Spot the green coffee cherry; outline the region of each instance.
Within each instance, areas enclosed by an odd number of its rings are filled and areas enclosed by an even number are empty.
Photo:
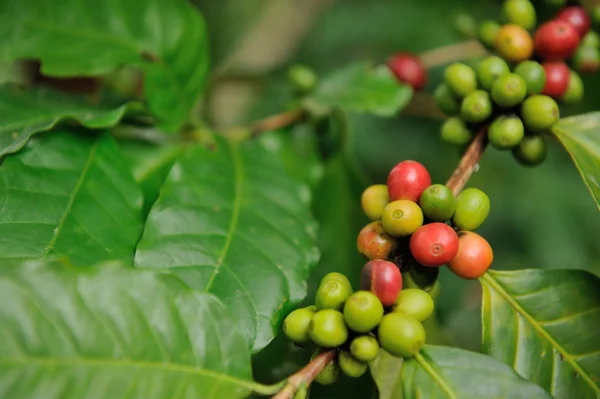
[[[340,375],[341,371],[337,361],[334,359],[329,362],[317,376],[314,381],[322,385],[331,385],[335,383],[338,379]],[[321,353],[321,350],[317,350],[310,359],[312,360],[319,354]]]
[[[342,313],[336,310],[330,309],[323,309],[325,310],[320,310],[315,313],[309,325],[309,335],[313,342],[319,346],[325,348],[334,348],[343,344],[348,339],[348,330]]]
[[[513,155],[520,163],[526,166],[535,166],[541,164],[545,159],[547,155],[547,144],[543,136],[539,135],[533,135],[529,136],[525,136],[519,146],[513,149]]]
[[[454,28],[462,35],[468,38],[472,38],[476,36],[476,23],[474,18],[472,15],[462,12],[460,12],[454,16],[453,21]]]
[[[469,129],[467,125],[464,120],[459,117],[449,117],[443,124],[441,130],[441,136],[442,140],[451,144],[461,146],[469,144],[473,138],[473,133]]]
[[[477,78],[474,69],[463,63],[453,63],[447,67],[444,73],[444,82],[456,97],[462,98],[477,90]]]
[[[316,87],[317,79],[316,75],[312,69],[307,66],[298,64],[291,67],[288,71],[288,78],[290,82],[295,88],[299,92],[305,94],[310,92]]]
[[[394,312],[407,314],[414,317],[419,321],[422,322],[426,320],[432,315],[434,308],[434,302],[431,296],[423,290],[414,288],[412,289],[405,289],[401,291],[396,301],[396,303],[393,309]]]
[[[441,83],[435,90],[433,96],[436,103],[441,111],[447,115],[451,116],[460,113],[460,101],[455,97],[453,93],[445,83]]]
[[[490,208],[490,201],[488,196],[482,191],[476,188],[467,188],[459,194],[456,200],[456,209],[453,217],[453,221],[456,227],[460,230],[472,231],[481,226],[489,214]]]
[[[544,95],[534,95],[526,98],[521,107],[521,116],[527,130],[534,132],[544,131],[551,128],[558,120],[560,115],[559,109],[557,104],[551,97]]]
[[[343,313],[345,322],[350,329],[356,332],[363,333],[368,332],[375,328],[382,319],[384,311],[382,303],[377,296],[369,291],[358,291],[349,297],[344,306]]]
[[[575,71],[570,71],[569,83],[566,91],[560,99],[563,103],[568,104],[572,104],[579,103],[583,99],[584,91],[584,86],[582,81],[579,75]]]
[[[507,63],[501,58],[497,56],[490,56],[480,62],[477,67],[477,76],[482,88],[489,91],[492,87],[495,81],[499,78],[510,73],[510,69]]]
[[[354,358],[360,361],[367,363],[372,361],[376,359],[379,354],[380,348],[379,344],[376,338],[372,336],[368,335],[363,335],[357,337],[353,339],[350,345],[350,351]]]
[[[310,342],[309,329],[310,323],[317,309],[308,308],[302,308],[292,311],[285,319],[283,323],[283,330],[285,335],[293,342],[297,344],[302,344]]]
[[[442,184],[433,184],[426,189],[421,196],[419,203],[424,214],[429,220],[436,222],[444,222],[450,219],[454,213],[456,202],[455,198],[451,190],[446,186]]]
[[[515,115],[502,115],[494,120],[490,126],[488,132],[488,138],[490,143],[495,147],[499,149],[510,149],[515,147],[520,143],[524,136],[524,132],[525,132],[523,123],[519,117]]]
[[[389,201],[388,187],[384,184],[376,184],[368,187],[364,190],[361,196],[361,206],[365,214],[370,220],[375,221],[380,219],[384,208]]]
[[[478,39],[486,48],[491,49],[495,48],[495,43],[497,35],[500,29],[500,26],[496,21],[486,20],[481,23],[478,30]]]
[[[598,47],[588,46],[579,46],[574,55],[572,60],[573,66],[577,71],[581,73],[585,73],[596,72],[600,67],[600,50]]]
[[[343,284],[347,285],[351,287],[351,284],[349,280],[346,276],[341,273],[337,272],[330,272],[323,277],[320,284],[322,285],[326,282],[332,280],[337,281]]]
[[[532,3],[528,0],[504,0],[502,7],[502,17],[505,22],[515,24],[520,26],[527,30],[533,29],[536,25],[536,12]]]
[[[352,288],[348,285],[337,281],[329,280],[320,285],[317,291],[315,301],[316,308],[319,310],[326,309],[332,309],[341,310],[346,301],[352,294]]]
[[[494,84],[493,83],[491,94],[495,103],[502,107],[510,108],[517,105],[523,101],[527,94],[527,86],[525,80],[520,76],[516,74],[509,74],[498,78]]]
[[[360,361],[356,359],[347,351],[341,350],[338,355],[338,363],[341,370],[348,376],[352,378],[357,378],[361,376],[366,372],[368,368],[368,364]]]
[[[515,68],[514,73],[522,77],[526,84],[527,88],[527,92],[530,94],[536,94],[541,93],[544,88],[546,81],[546,75],[545,71],[543,67],[540,63],[530,60],[526,60],[518,64]]]
[[[418,353],[425,343],[426,335],[425,331],[421,323],[412,316],[401,313],[390,313],[385,315],[378,328],[378,338],[382,348],[394,357],[411,357]]]
[[[486,91],[480,90],[476,90],[464,98],[461,105],[461,115],[464,120],[470,123],[479,123],[484,121],[490,117],[492,113],[492,104],[489,93]]]
[[[600,47],[600,35],[591,29],[582,39],[580,45],[580,46],[591,47]]]

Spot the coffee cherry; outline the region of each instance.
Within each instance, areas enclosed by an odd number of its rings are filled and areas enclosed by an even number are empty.
[[[520,143],[524,136],[525,129],[523,123],[519,117],[513,114],[509,115],[502,115],[495,119],[490,126],[488,132],[488,137],[490,144],[501,150],[514,148]]]
[[[508,64],[501,58],[497,56],[491,56],[486,58],[479,63],[477,67],[477,76],[479,80],[481,87],[485,90],[491,90],[494,83],[499,77],[510,74],[510,70]]]
[[[333,309],[324,309],[316,312],[313,317],[309,325],[309,335],[313,342],[319,346],[325,348],[333,348],[341,345],[348,339],[348,330],[341,312]]]
[[[429,220],[437,222],[444,222],[450,219],[454,212],[456,204],[455,198],[451,190],[447,186],[440,184],[434,184],[427,188],[420,197],[419,203],[423,213]]]
[[[566,91],[560,99],[563,103],[568,104],[572,104],[579,103],[583,99],[584,91],[584,86],[582,81],[579,75],[575,71],[570,71],[569,83]]]
[[[542,94],[557,98],[561,97],[567,90],[569,79],[569,67],[563,62],[547,62],[543,64],[546,75],[546,83],[542,92]]]
[[[544,95],[534,95],[529,97],[522,103],[521,110],[521,116],[527,130],[534,132],[538,132],[546,130],[552,127],[558,120],[560,115],[557,103],[551,97]]]
[[[501,77],[495,82],[492,88],[492,97],[495,103],[502,107],[509,108],[521,103],[527,94],[527,88],[525,80],[517,74],[512,73]]]
[[[309,327],[311,321],[316,311],[315,309],[307,308],[301,308],[293,311],[284,319],[283,328],[284,333],[288,339],[297,344],[302,344],[310,342]]]
[[[534,42],[536,54],[548,61],[558,61],[563,60],[571,56],[577,48],[580,38],[573,26],[567,22],[560,20],[551,20],[541,25],[537,30],[534,37]]]
[[[415,202],[408,200],[398,200],[390,203],[386,206],[382,215],[382,220],[381,222],[386,232],[391,235],[397,237],[404,237],[410,235],[423,224],[423,214],[421,209]]]
[[[360,286],[362,290],[368,290],[377,296],[381,302],[383,306],[392,306],[402,287],[402,277],[398,268],[394,263],[382,260],[371,260],[362,268],[360,280],[361,282]]]
[[[485,20],[479,25],[478,34],[478,38],[482,45],[489,49],[494,48],[496,37],[500,29],[500,25],[496,22],[491,20]]]
[[[447,263],[455,256],[458,249],[458,238],[456,233],[451,227],[444,223],[434,222],[423,226],[416,231],[410,238],[410,250],[412,255],[417,262],[425,266],[432,267],[440,266]]]
[[[384,316],[378,328],[378,337],[381,347],[391,355],[397,357],[402,357],[406,358],[414,356],[424,346],[426,337],[425,331],[421,323],[412,316],[401,313],[390,313]]]
[[[527,31],[523,28],[514,24],[508,24],[501,27],[496,38],[495,47],[496,51],[506,60],[513,62],[519,62],[530,58],[533,52],[533,40]]]
[[[592,73],[597,71],[600,67],[600,51],[597,47],[585,46],[580,46],[576,52],[573,58],[573,65],[576,70],[581,73]]]
[[[327,309],[332,309],[341,310],[343,307],[346,301],[352,294],[352,290],[351,286],[339,282],[339,281],[330,280],[321,284],[317,291],[315,299],[315,305],[318,310]]]
[[[461,146],[465,145],[470,143],[473,137],[473,134],[466,124],[464,120],[458,117],[451,117],[446,119],[442,126],[441,131],[441,136],[442,140],[448,143]]]
[[[400,81],[411,86],[414,91],[421,91],[425,86],[427,82],[427,71],[419,57],[413,54],[407,53],[400,53],[394,55],[388,59],[387,64],[388,67],[396,77]]]
[[[345,321],[349,328],[355,332],[364,333],[368,332],[375,328],[382,319],[384,311],[382,303],[376,295],[369,291],[358,291],[350,296],[344,306],[343,312]]]
[[[351,284],[348,278],[344,275],[338,272],[330,272],[323,277],[320,283],[320,285],[322,285],[329,281],[337,281],[341,283],[351,287]]]
[[[441,111],[447,115],[455,115],[459,113],[460,109],[460,103],[446,84],[443,83],[438,86],[434,92],[433,96],[436,103]]]
[[[389,201],[389,196],[387,186],[382,184],[368,186],[363,192],[361,198],[361,205],[364,212],[367,217],[372,220],[379,220],[384,208]]]
[[[379,354],[380,348],[379,344],[376,338],[372,336],[368,335],[363,335],[357,337],[353,339],[350,345],[350,353],[358,360],[364,362],[370,362],[376,359]]]
[[[460,98],[464,97],[473,92],[477,89],[477,78],[474,69],[463,63],[453,63],[446,68],[444,72],[444,81],[454,95]]]
[[[593,47],[600,47],[600,35],[594,31],[589,31],[583,37],[580,43],[580,48],[581,46],[586,47],[586,46]]]
[[[513,149],[513,154],[516,160],[526,166],[535,166],[541,164],[545,159],[547,155],[547,145],[543,136],[539,135],[533,135],[529,136],[525,136],[521,143]]]
[[[482,191],[476,188],[467,188],[457,196],[457,206],[453,217],[453,221],[456,227],[461,230],[467,230],[471,231],[476,229],[481,226],[488,216],[490,209],[490,201],[488,196]]]
[[[317,376],[314,381],[321,385],[331,385],[335,383],[338,379],[340,374],[341,374],[341,370],[338,364],[337,359],[333,359],[327,364]],[[311,361],[319,354],[323,351],[318,349],[311,358]]]
[[[396,240],[386,232],[381,222],[372,222],[365,226],[359,233],[357,240],[357,245],[358,251],[368,259],[388,259],[397,246]]]
[[[387,182],[388,190],[390,201],[401,200],[409,200],[416,203],[422,193],[431,183],[430,175],[426,168],[421,164],[415,161],[407,160],[399,163],[392,169],[388,177]]]
[[[584,8],[580,6],[571,6],[563,9],[557,14],[556,19],[565,21],[573,26],[577,32],[580,37],[584,37],[589,30],[591,25],[591,21]]]
[[[457,12],[452,19],[452,24],[455,29],[463,36],[467,38],[473,38],[476,34],[476,22],[474,18],[471,14],[464,12]]]
[[[361,376],[366,372],[368,368],[368,364],[360,361],[352,356],[349,352],[345,350],[341,350],[338,355],[338,363],[341,370],[348,376],[352,378],[357,378]]]
[[[546,81],[546,74],[544,69],[542,65],[534,61],[529,60],[519,63],[515,68],[514,73],[522,77],[526,83],[527,89],[528,94],[536,94],[540,93],[544,88]]]
[[[527,30],[533,29],[536,24],[536,12],[532,3],[528,0],[504,0],[502,7],[502,15],[505,22],[514,24],[522,27]]]
[[[411,288],[413,289],[405,289],[401,291],[396,301],[393,311],[394,312],[407,314],[422,322],[426,320],[432,315],[434,308],[434,302],[431,296],[421,289]]]
[[[291,67],[288,71],[288,78],[289,80],[297,91],[303,94],[309,93],[316,87],[317,79],[316,75],[312,69],[304,65],[298,65],[298,64]]]
[[[481,236],[473,232],[459,232],[459,250],[456,256],[448,265],[449,269],[455,274],[465,279],[475,279],[481,277],[489,268],[493,260],[493,252],[489,243]]]
[[[484,121],[490,117],[492,112],[492,104],[489,93],[486,91],[480,90],[476,90],[464,98],[461,105],[461,117],[466,121],[470,123],[479,123]]]

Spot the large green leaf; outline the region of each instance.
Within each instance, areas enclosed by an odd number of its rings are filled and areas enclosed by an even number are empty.
[[[481,279],[484,291],[482,311],[483,323],[483,351],[511,366],[524,377],[539,384],[558,399],[579,399],[596,398],[600,396],[600,336],[599,331],[600,309],[600,278],[588,272],[573,270],[542,270],[532,269],[517,271],[490,271]]]
[[[136,398],[155,399],[212,397],[233,399],[246,396],[254,386],[251,380],[250,360],[245,340],[238,330],[236,321],[221,302],[212,295],[191,290],[176,277],[157,272],[137,270],[113,264],[81,268],[35,261],[20,265],[0,265],[0,397],[14,399],[71,399]]]
[[[187,117],[192,107],[200,95],[206,80],[208,65],[208,48],[204,20],[193,6],[184,0],[134,0],[122,1],[66,0],[61,2],[38,0],[7,0],[0,3],[0,61],[7,61],[30,58],[42,60],[42,74],[53,76],[97,75],[106,74],[124,64],[139,65],[145,71],[144,88],[150,108],[163,122],[166,128],[177,128]]]
[[[64,131],[57,131],[33,139],[29,146],[18,154],[6,158],[0,169],[0,223],[2,230],[0,237],[0,258],[29,258],[57,254],[66,256],[75,264],[87,265],[93,262],[111,259],[121,259],[131,262],[142,227],[141,213],[142,195],[131,175],[127,162],[123,160],[114,142],[109,135],[93,136],[80,136]]]
[[[538,386],[522,378],[507,366],[496,360],[484,355],[455,348],[439,346],[426,345],[417,357],[405,361],[402,372],[404,398],[483,399],[551,399],[550,395]]]
[[[27,90],[22,90],[15,87],[5,85],[0,88],[0,158],[8,154],[16,152],[26,145],[29,139],[36,133],[50,129],[63,120],[74,120],[88,128],[106,128],[117,124],[126,112],[128,105],[114,103],[108,104],[95,104],[84,98],[68,96],[47,89]]]
[[[149,216],[135,257],[136,267],[173,268],[191,287],[217,295],[231,310],[241,324],[249,345],[254,351],[264,347],[272,338],[292,305],[305,297],[308,273],[319,257],[315,245],[316,225],[310,214],[310,199],[300,194],[307,189],[286,175],[279,155],[257,141],[238,143],[219,138],[209,149],[199,144],[189,149],[174,165]]]
[[[595,112],[562,119],[553,127],[552,132],[561,142],[571,157],[596,203],[600,208],[600,136],[598,132],[600,129],[600,112]]]

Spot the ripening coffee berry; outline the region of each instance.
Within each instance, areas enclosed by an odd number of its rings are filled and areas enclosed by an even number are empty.
[[[462,98],[477,90],[477,79],[475,71],[473,68],[463,63],[453,63],[446,68],[444,72],[444,82],[456,97]]]
[[[591,19],[587,14],[584,8],[580,6],[570,6],[563,9],[556,15],[556,19],[565,21],[572,25],[575,29],[580,37],[584,37],[588,32],[590,28],[591,24]]]
[[[423,64],[418,56],[410,53],[398,53],[389,58],[387,62],[388,67],[399,81],[411,86],[416,91],[421,91],[425,86],[427,82],[427,71]]]
[[[341,370],[349,377],[353,378],[357,378],[361,376],[366,372],[368,368],[368,364],[357,359],[352,356],[351,353],[345,350],[341,350],[338,355],[338,363]]]
[[[348,278],[344,275],[338,272],[330,272],[323,277],[320,283],[320,285],[322,285],[327,282],[330,281],[337,281],[341,283],[351,287],[351,284]]]
[[[350,347],[350,351],[353,356],[357,359],[363,362],[370,362],[376,359],[379,354],[380,348],[379,344],[376,338],[370,335],[362,335],[355,338],[351,341]]]
[[[458,229],[471,231],[476,229],[481,226],[489,214],[490,210],[490,201],[488,196],[482,191],[476,188],[467,188],[458,195],[456,209],[453,218],[453,222]]]
[[[371,260],[362,268],[360,279],[360,286],[362,290],[368,290],[377,296],[381,302],[383,306],[392,306],[402,287],[402,276],[397,266],[392,262],[381,260]]]
[[[357,245],[358,251],[368,259],[388,259],[397,246],[396,240],[386,232],[381,222],[372,222],[365,226],[359,233],[357,240]]]
[[[560,99],[564,104],[572,104],[579,103],[583,99],[584,91],[584,86],[582,81],[579,75],[575,71],[570,71],[569,83],[566,91]]]
[[[323,348],[333,348],[341,345],[348,339],[348,330],[344,320],[343,314],[340,311],[332,309],[323,309],[325,310],[320,310],[315,313],[309,325],[309,334],[312,341],[319,346]]]
[[[444,222],[451,219],[456,206],[455,198],[451,190],[446,186],[442,184],[433,184],[424,191],[420,198],[419,203],[425,217],[432,221],[439,222]]]
[[[489,268],[493,261],[493,252],[489,243],[481,236],[473,232],[459,232],[459,250],[456,256],[448,265],[449,269],[455,274],[465,279],[476,279],[482,276]]]
[[[496,51],[506,60],[513,62],[519,62],[530,58],[533,52],[533,41],[529,33],[523,28],[514,24],[508,24],[501,27],[496,38],[495,47]]]
[[[504,22],[511,23],[522,27],[527,30],[530,30],[534,28],[536,24],[536,12],[532,3],[528,0],[504,0],[502,7],[502,15]]]
[[[466,121],[470,123],[479,123],[488,119],[492,113],[492,104],[490,96],[488,92],[483,90],[476,90],[464,98],[461,105],[461,117]]]
[[[495,119],[489,127],[488,134],[489,142],[495,147],[502,150],[507,149],[511,149],[515,147],[520,143],[524,136],[525,131],[523,123],[519,117],[513,114],[508,115],[502,115]]]
[[[283,328],[284,333],[288,339],[297,344],[302,344],[310,342],[309,327],[311,321],[316,311],[316,310],[306,307],[308,308],[300,308],[293,311],[284,319]]]
[[[441,111],[447,115],[451,116],[459,113],[460,109],[460,102],[445,83],[441,83],[435,90],[433,96],[436,103]]]
[[[331,385],[335,383],[338,379],[341,373],[341,370],[338,364],[337,359],[334,358],[327,364],[317,376],[314,381],[321,385]],[[322,352],[322,350],[317,350],[310,359],[313,360],[316,356]]]
[[[560,61],[570,57],[575,51],[579,44],[580,38],[575,28],[567,22],[560,20],[551,20],[539,26],[534,37],[534,42],[536,54],[547,61]]]
[[[338,281],[330,280],[325,282],[321,283],[317,291],[315,299],[315,305],[318,310],[327,309],[331,309],[342,310],[345,302],[352,294],[352,290],[351,286]]]
[[[411,357],[418,353],[425,343],[426,335],[424,327],[418,320],[411,316],[401,313],[389,313],[384,316],[378,328],[378,337],[381,347],[391,355],[397,357],[402,357],[406,358]]]
[[[366,216],[370,219],[375,221],[380,219],[384,208],[389,201],[389,196],[387,186],[383,184],[376,184],[368,187],[363,191],[361,198],[361,206]]]
[[[495,81],[499,78],[510,73],[510,69],[507,63],[501,58],[497,56],[489,56],[480,62],[477,67],[477,74],[481,87],[485,90],[490,91]]]
[[[527,94],[527,88],[525,80],[519,75],[512,73],[501,77],[496,81],[492,87],[492,97],[495,103],[502,107],[509,108],[517,105],[522,102]]]
[[[441,131],[441,136],[442,140],[450,144],[462,146],[468,144],[472,141],[473,137],[473,132],[469,128],[463,119],[459,117],[451,117],[446,119],[442,126]]]
[[[528,94],[536,94],[541,93],[544,88],[546,81],[546,75],[545,71],[543,67],[540,63],[530,60],[526,60],[518,64],[515,68],[514,73],[522,77],[526,83],[527,89]]]
[[[586,46],[580,46],[577,50],[573,58],[573,65],[576,70],[581,73],[592,73],[597,71],[600,67],[600,51],[598,47]]]
[[[432,314],[434,310],[434,302],[431,296],[426,292],[417,288],[410,289],[405,289],[401,291],[392,312],[403,313],[412,316],[421,322],[427,320]]]
[[[384,311],[382,303],[376,295],[369,291],[362,290],[355,293],[350,296],[344,306],[343,311],[345,321],[348,327],[355,332],[364,333],[368,332],[375,328],[382,319]]]
[[[458,237],[455,231],[447,224],[438,222],[434,222],[421,227],[414,232],[410,239],[410,251],[415,260],[422,265],[430,267],[435,267],[443,265],[450,261],[456,255],[458,248]]]
[[[390,203],[386,206],[382,215],[382,222],[383,227],[387,233],[395,237],[404,237],[411,234],[423,224],[423,214],[421,209],[415,202],[408,200],[398,200]]]
[[[390,201],[401,200],[408,200],[417,202],[423,192],[431,183],[431,178],[429,173],[423,165],[415,161],[407,160],[399,163],[391,170],[387,180],[387,184]]]
[[[478,34],[478,39],[486,48],[490,49],[494,48],[495,44],[496,38],[500,29],[500,25],[495,21],[489,20],[485,20],[479,25]]]
[[[561,97],[567,90],[569,79],[569,67],[563,62],[545,62],[543,65],[546,75],[546,83],[542,92],[542,94],[555,98]]]
[[[547,155],[547,144],[543,136],[539,135],[527,135],[519,145],[513,149],[513,154],[516,160],[523,165],[528,166],[535,166],[541,164],[545,159]]]
[[[521,107],[521,116],[526,129],[533,132],[537,132],[544,131],[552,127],[558,120],[560,115],[558,106],[555,100],[548,96],[544,95],[534,95],[525,99]]]
[[[316,86],[317,81],[317,77],[313,70],[307,66],[298,64],[291,67],[288,71],[288,78],[297,91],[304,94],[311,92]]]

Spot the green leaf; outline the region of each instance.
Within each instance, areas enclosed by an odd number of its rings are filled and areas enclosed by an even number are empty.
[[[88,128],[106,128],[116,125],[124,115],[130,104],[95,104],[82,97],[66,96],[60,93],[46,89],[22,90],[12,86],[0,86],[0,159],[8,154],[16,152],[23,148],[34,134],[51,129],[60,122],[66,120],[74,120]]]
[[[483,348],[485,352],[511,366],[525,378],[535,382],[557,398],[596,398],[600,396],[600,336],[597,331],[600,318],[600,278],[588,272],[575,270],[539,270],[531,269],[516,271],[490,271],[481,280],[484,289],[482,310],[483,324]]]
[[[550,395],[536,385],[523,379],[507,366],[496,360],[484,355],[455,348],[439,346],[426,345],[416,357],[405,361],[402,372],[403,385],[405,398],[424,398],[433,399],[437,398],[452,399],[551,399]]]
[[[163,187],[159,198],[151,210],[135,258],[136,267],[175,269],[179,276],[191,286],[201,291],[213,293],[224,302],[240,322],[249,345],[255,351],[269,343],[280,326],[281,320],[289,311],[291,306],[305,297],[308,274],[318,258],[318,251],[315,246],[316,225],[310,214],[309,199],[300,194],[307,188],[286,175],[279,154],[271,151],[257,141],[236,143],[218,137],[210,149],[198,144],[187,151],[174,165]]]
[[[562,119],[553,127],[552,132],[563,145],[571,157],[598,207],[600,207],[600,137],[597,132],[600,127],[600,112],[595,112]]]
[[[212,295],[191,290],[176,277],[157,272],[137,270],[117,264],[106,264],[79,269],[59,264],[49,264],[36,261],[18,265],[2,264],[0,270],[0,397],[14,399],[29,398],[62,399],[138,398],[155,399],[212,397],[219,398],[244,398],[255,386],[251,379],[250,359],[245,340],[238,331],[236,323],[222,303]]]
[[[7,157],[0,169],[0,223],[2,230],[0,237],[0,258],[32,258],[55,254],[65,255],[76,265],[85,265],[98,261],[116,259],[131,262],[142,227],[141,213],[142,199],[140,190],[131,176],[129,168],[109,135],[86,137],[73,134],[66,131],[58,131],[35,138],[20,154]]]
[[[402,378],[401,377],[404,360],[401,358],[394,357],[382,350],[376,360],[370,363],[369,368],[379,392],[379,399],[403,399],[404,396]]]
[[[412,90],[409,86],[399,83],[389,69],[383,65],[374,67],[365,63],[351,64],[343,69],[334,72],[324,77],[313,95],[305,100],[305,106],[314,113],[326,113],[337,107],[357,113],[369,113],[384,117],[390,117],[396,114],[408,105],[412,97]]]
[[[125,1],[64,0],[59,4],[42,0],[6,0],[0,6],[0,61],[9,61],[32,58],[42,60],[42,74],[50,76],[90,76],[107,74],[123,64],[139,65],[145,73],[144,89],[150,109],[160,118],[167,129],[176,129],[186,120],[192,107],[199,97],[205,84],[208,67],[208,47],[204,20],[194,7],[185,0],[159,0],[153,1],[135,0]]]

